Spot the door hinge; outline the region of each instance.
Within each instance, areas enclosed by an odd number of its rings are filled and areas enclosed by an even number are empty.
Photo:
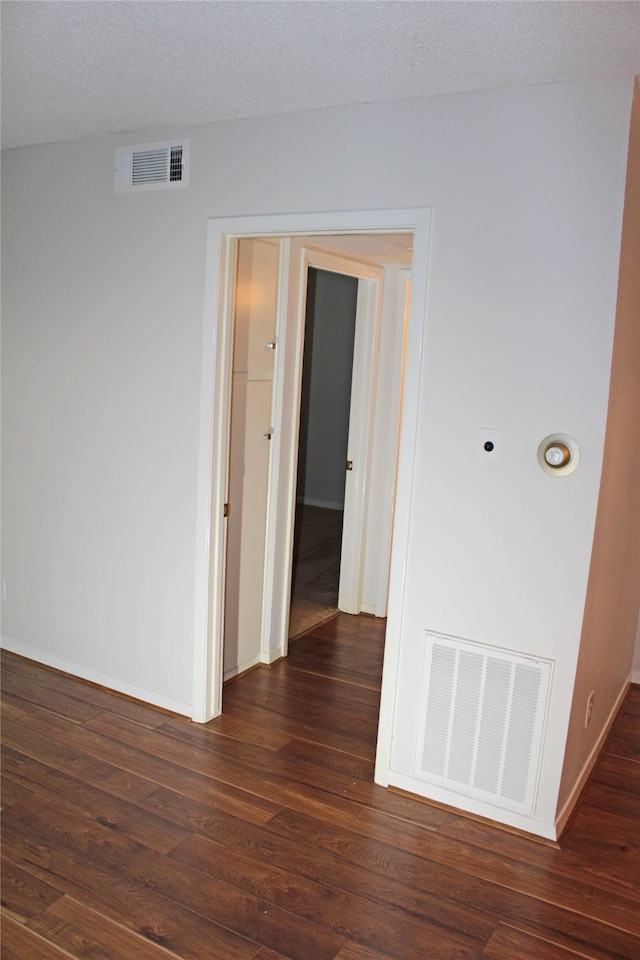
[[[347,460],[346,463],[346,470],[348,471],[352,471],[353,467],[353,463],[352,460]]]
[[[223,511],[223,517],[225,518],[229,518],[230,505],[228,502],[224,504]]]

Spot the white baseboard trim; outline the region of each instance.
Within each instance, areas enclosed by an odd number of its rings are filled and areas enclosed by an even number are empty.
[[[261,664],[263,661],[260,655],[257,656],[226,670],[223,675],[223,682],[226,682],[246,672],[256,666]]]
[[[273,650],[262,653],[260,662],[265,665],[269,665],[285,657],[286,655],[284,647],[282,645]]]
[[[364,602],[361,602],[361,612],[375,616],[377,616],[377,605],[368,603]]]
[[[192,717],[192,705],[166,696],[154,690],[148,689],[115,676],[101,672],[10,637],[3,634],[1,644],[3,649],[43,665],[69,674],[75,677],[120,693],[149,705],[158,707],[188,717]]]
[[[629,688],[629,681],[623,687],[617,698],[604,726],[567,800],[564,804],[556,819],[556,832],[558,839],[565,828],[578,801],[586,783],[600,755],[602,749],[620,708]]]
[[[297,499],[297,503],[301,503],[305,505],[313,506],[328,509],[336,510],[340,511],[344,510],[344,503],[322,500],[314,498],[305,497]]]
[[[391,770],[389,771],[388,784],[404,791],[466,813],[552,841],[557,839],[555,825],[539,820],[530,815],[495,806],[486,802],[441,788]],[[376,778],[376,782],[383,784]]]
[[[228,669],[223,676],[223,682],[233,679],[252,669],[257,666],[264,665],[270,665],[285,656],[282,646],[273,651],[264,652],[258,656],[246,661],[241,664]]]

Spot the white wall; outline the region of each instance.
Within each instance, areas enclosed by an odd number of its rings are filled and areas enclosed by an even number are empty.
[[[143,690],[149,699],[188,707],[191,700],[196,473],[206,220],[210,216],[393,207],[433,208],[428,303],[402,634],[401,682],[411,699],[424,628],[550,657],[557,662],[548,724],[556,733],[545,749],[540,817],[549,819],[555,803],[577,655],[600,473],[615,303],[631,80],[541,86],[341,108],[213,124],[191,129],[191,184],[185,191],[113,195],[113,145],[175,135],[165,130],[11,150],[3,157],[4,571],[8,583],[3,629],[12,648]],[[534,460],[539,439],[554,430],[574,434],[583,452],[579,470],[562,480],[547,477]],[[482,426],[502,430],[501,460],[488,466],[476,454]]]
[[[640,461],[637,442],[640,437],[640,120],[640,81],[636,79],[631,113],[618,288],[603,464],[573,700],[559,801],[562,808],[571,806],[576,787],[585,781],[596,759],[608,726],[614,718],[632,673],[640,604]],[[589,697],[593,697],[589,723],[585,722]]]
[[[7,581],[7,602],[3,610],[3,632],[24,652],[176,709],[190,710],[196,440],[199,399],[198,357],[201,349],[203,227],[197,228],[177,193],[136,196],[133,203],[113,194],[113,141],[94,141],[13,151],[3,155],[3,574]]]

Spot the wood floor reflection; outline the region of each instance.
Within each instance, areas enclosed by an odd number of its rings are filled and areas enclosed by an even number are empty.
[[[296,516],[289,631],[289,639],[297,638],[316,626],[335,616],[338,611],[338,596],[343,516],[343,511],[298,504],[296,511]]]

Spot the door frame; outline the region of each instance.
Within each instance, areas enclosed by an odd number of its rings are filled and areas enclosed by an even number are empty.
[[[268,215],[213,218],[208,221],[206,261],[196,503],[196,539],[194,563],[194,612],[192,720],[205,723],[222,712],[222,629],[224,614],[224,569],[226,545],[226,526],[223,515],[227,487],[231,361],[233,326],[233,292],[229,285],[230,266],[239,237],[260,237],[301,238],[324,234],[413,233],[412,294],[407,336],[392,552],[378,751],[381,781],[387,776],[403,604],[405,558],[408,546],[415,443],[419,406],[420,372],[426,303],[430,211],[424,208]]]
[[[312,240],[311,244],[304,242],[304,268],[306,273],[313,268],[355,278],[358,282],[349,420],[348,430],[349,444],[346,459],[353,461],[353,468],[346,477],[338,604],[339,609],[354,614],[360,612],[362,591],[362,570],[368,487],[366,481],[369,469],[381,307],[382,268],[336,254],[314,249]],[[301,301],[297,319],[298,330],[304,345],[304,316],[306,309],[306,297]],[[351,577],[344,576],[344,569],[351,570]]]
[[[360,464],[350,477],[349,525],[342,552],[346,566],[356,567],[357,575],[340,598],[345,604],[345,612],[358,612],[362,587],[362,566],[365,537],[368,469],[370,454],[378,339],[380,327],[380,294],[384,272],[381,268],[319,249],[321,234],[281,238],[280,279],[278,297],[272,414],[273,436],[267,496],[267,513],[260,654],[262,663],[269,664],[287,655],[291,598],[291,569],[294,537],[301,394],[306,320],[308,271],[313,266],[352,276],[359,280],[356,332],[360,342],[354,345],[354,374],[361,384],[353,384],[359,397],[350,417],[350,439],[358,441],[350,456]]]

